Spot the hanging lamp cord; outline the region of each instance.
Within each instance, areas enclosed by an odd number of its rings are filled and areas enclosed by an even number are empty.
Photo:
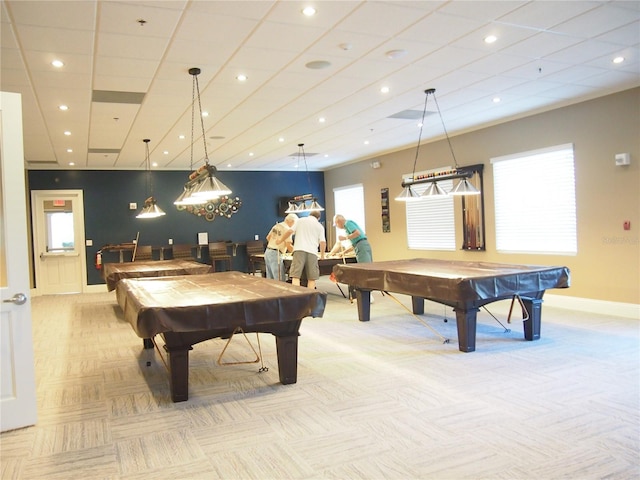
[[[415,174],[416,166],[420,148],[420,144],[423,131],[425,117],[426,115],[428,97],[430,93],[434,93],[436,89],[429,89],[425,91],[425,98],[419,134],[414,161],[412,175],[412,180],[416,179],[415,178]]]
[[[442,125],[448,144],[454,163],[456,171],[459,168],[457,162],[448,133],[441,112],[435,93],[435,89],[433,89],[433,95],[436,106]]]
[[[200,120],[202,132],[203,143],[205,155],[205,162],[208,166],[209,162],[208,153],[207,149],[204,122],[202,114],[202,110],[200,94],[199,85],[197,74],[194,77],[194,85],[197,93],[197,97],[200,116]],[[193,131],[192,132],[192,139],[193,137]],[[193,124],[191,128],[193,129]],[[193,123],[193,117],[192,120]]]

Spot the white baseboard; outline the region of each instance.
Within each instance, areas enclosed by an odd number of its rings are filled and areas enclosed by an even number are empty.
[[[84,291],[84,293],[103,293],[108,291],[107,286],[106,284],[98,284],[96,285],[89,285],[85,286]]]
[[[549,306],[577,311],[581,311],[606,315],[617,316],[636,320],[640,320],[640,305],[636,304],[607,301],[576,297],[565,296],[549,294],[544,294],[544,304]]]

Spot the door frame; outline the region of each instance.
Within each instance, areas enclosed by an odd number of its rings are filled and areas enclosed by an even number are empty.
[[[39,244],[44,240],[42,229],[45,227],[39,223],[44,217],[42,210],[43,200],[50,199],[58,199],[71,200],[73,204],[74,226],[74,240],[79,258],[80,292],[85,293],[87,289],[87,270],[84,217],[84,207],[83,190],[79,189],[67,189],[63,190],[31,190],[31,211],[33,242],[33,259],[35,282],[35,294],[38,295],[46,294],[42,287],[45,281],[43,278],[44,273],[39,255],[44,249],[45,245]]]

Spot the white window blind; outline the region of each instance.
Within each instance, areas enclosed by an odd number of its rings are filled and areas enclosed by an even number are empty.
[[[499,253],[577,254],[577,248],[574,153],[572,143],[553,147],[490,159],[493,165],[496,233],[496,248]]]
[[[454,207],[453,196],[447,195],[439,197],[430,197],[415,201],[406,203],[406,217],[408,248],[416,250],[436,250],[451,251],[455,250],[455,240]],[[448,192],[452,189],[453,180],[438,181],[438,185]],[[411,186],[417,194],[422,194],[430,184],[426,183]],[[429,172],[417,172],[416,175],[420,174]]]
[[[364,201],[364,193],[362,184],[352,185],[333,189],[334,197],[335,213],[343,215],[348,220],[356,222],[366,233]],[[328,218],[327,221],[330,226],[333,219]],[[337,231],[335,238],[337,240]]]

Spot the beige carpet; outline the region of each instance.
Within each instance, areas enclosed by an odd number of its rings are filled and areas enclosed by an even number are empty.
[[[38,399],[38,426],[1,434],[1,479],[13,479],[565,479],[640,479],[640,358],[638,321],[543,307],[541,340],[524,342],[521,321],[512,322],[508,333],[486,313],[480,313],[476,353],[458,352],[454,312],[429,302],[424,320],[451,343],[447,343],[391,299],[376,293],[370,323],[357,322],[356,306],[343,298],[334,285],[322,278],[318,286],[330,293],[324,318],[302,321],[297,385],[279,385],[273,336],[259,336],[266,372],[259,373],[260,363],[220,366],[216,362],[225,342],[219,339],[196,345],[190,356],[190,401],[177,403],[170,402],[167,373],[156,352],[143,350],[141,341],[121,316],[113,293],[39,297],[32,299]],[[231,362],[252,358],[252,351],[241,338],[234,338],[222,360]],[[505,324],[505,303],[488,307]],[[403,304],[409,306],[409,297],[397,296]],[[255,334],[250,339],[257,349]]]

